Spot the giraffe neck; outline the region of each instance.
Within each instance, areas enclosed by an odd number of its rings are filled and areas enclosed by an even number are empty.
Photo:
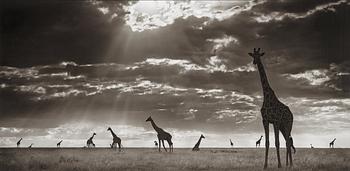
[[[95,135],[94,136],[94,133],[90,139],[93,139]]]
[[[161,129],[157,126],[153,120],[151,120],[151,122],[152,126],[157,133],[161,132]]]
[[[200,137],[197,143],[197,145],[200,145],[202,138],[203,137]]]
[[[256,59],[256,61],[260,77],[261,81],[261,84],[263,89],[264,97],[265,95],[266,94],[272,90],[270,86],[265,72],[264,67],[262,63],[260,58],[258,59]]]
[[[113,132],[112,128],[110,131],[113,137],[117,137],[117,135]]]

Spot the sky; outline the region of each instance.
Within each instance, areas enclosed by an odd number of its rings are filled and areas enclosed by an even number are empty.
[[[335,147],[350,148],[350,43],[346,42],[350,39],[350,2],[346,0],[285,0],[175,1],[80,1],[36,0],[30,1],[6,0],[0,2],[0,64],[0,147],[14,147],[19,138],[23,137],[22,146],[28,146],[32,143],[37,147],[55,147],[57,142],[62,139],[62,147],[83,147],[93,132],[97,133],[94,140],[97,147],[108,147],[113,138],[107,130],[110,126],[122,140],[123,147],[153,147],[156,134],[149,122],[144,121],[151,115],[157,125],[172,134],[175,147],[192,147],[202,133],[207,138],[202,141],[202,147],[230,147],[229,138],[233,141],[235,147],[254,147],[257,139],[264,133],[260,111],[263,100],[259,75],[253,60],[247,53],[259,46],[266,54],[261,58],[271,86],[282,103],[288,105],[294,116],[292,135],[295,147],[327,147],[330,141],[337,137]],[[270,146],[274,147],[273,130],[270,126]],[[280,135],[281,147],[286,143]]]

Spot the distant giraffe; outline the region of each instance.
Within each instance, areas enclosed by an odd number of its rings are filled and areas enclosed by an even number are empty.
[[[93,139],[96,134],[97,133],[93,133],[92,137],[90,137],[87,141],[87,145],[88,149],[90,147],[95,147],[95,144],[93,143]]]
[[[31,145],[27,147],[30,149],[31,149],[33,145],[33,144],[34,143],[30,144]]]
[[[334,148],[334,143],[336,139],[335,137],[329,144],[330,149],[331,148]]]
[[[288,158],[290,162],[290,166],[293,166],[292,159],[291,148],[292,144],[290,136],[291,134],[293,122],[293,115],[288,106],[279,101],[279,100],[270,86],[266,75],[264,67],[260,58],[266,53],[260,53],[260,48],[256,49],[254,47],[253,53],[248,53],[253,59],[253,64],[257,65],[258,71],[260,75],[261,83],[263,91],[263,97],[264,95],[263,104],[261,110],[262,117],[265,134],[265,159],[264,168],[267,168],[268,162],[269,138],[269,126],[270,122],[274,126],[275,140],[276,151],[278,163],[278,167],[281,168],[280,155],[279,150],[280,146],[279,137],[279,132],[281,132],[286,142],[287,153],[286,158],[286,164],[288,167]]]
[[[256,142],[256,149],[259,145],[260,148],[261,141],[263,137],[262,135]]]
[[[113,131],[110,127],[106,130],[109,131],[110,131],[112,135],[113,138],[112,147],[116,147],[116,143],[117,144],[120,152],[122,145],[121,144],[121,140]]]
[[[20,138],[18,142],[17,140],[17,147],[20,147],[21,142],[23,138]]]
[[[150,116],[146,121],[147,122],[149,121],[154,129],[157,133],[158,141],[159,141],[158,148],[160,153],[161,149],[160,151],[161,143],[162,143],[165,150],[167,152],[166,148],[164,144],[164,140],[166,140],[168,142],[169,146],[169,152],[172,152],[173,150],[172,136],[167,132],[163,130],[164,129],[158,127]]]
[[[311,146],[309,147],[314,148],[312,144],[309,145]]]
[[[232,148],[234,144],[233,143],[230,138],[230,144]]]
[[[205,138],[202,134],[201,135],[198,141],[193,148],[192,151],[199,151],[200,150],[199,147],[202,139]]]
[[[60,147],[63,140],[59,141],[57,144],[57,148],[59,148]]]
[[[154,141],[155,147],[158,147],[158,145],[157,141]]]

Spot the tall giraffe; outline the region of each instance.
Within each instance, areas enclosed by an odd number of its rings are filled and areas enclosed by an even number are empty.
[[[329,144],[330,149],[331,148],[334,148],[334,143],[336,139],[335,137]]]
[[[92,147],[90,146],[95,147],[95,144],[93,143],[93,139],[96,134],[97,133],[93,133],[92,137],[90,137],[87,141],[87,147]]]
[[[268,162],[269,140],[269,123],[273,124],[275,136],[275,143],[279,169],[281,166],[279,148],[280,147],[279,136],[279,130],[282,134],[286,142],[287,151],[286,158],[286,164],[288,167],[288,158],[290,162],[290,166],[293,166],[292,159],[291,149],[292,143],[292,138],[290,138],[292,129],[293,121],[293,115],[288,106],[284,105],[283,103],[279,101],[274,92],[270,86],[265,72],[264,67],[260,58],[266,53],[260,53],[260,47],[256,51],[255,47],[253,53],[248,53],[253,59],[253,64],[257,65],[258,70],[260,75],[261,83],[263,91],[264,99],[263,104],[261,110],[262,118],[265,134],[265,159],[264,168],[267,168]]]
[[[205,138],[202,134],[201,135],[198,141],[193,148],[192,151],[199,151],[200,150],[199,147],[202,139]]]
[[[121,149],[121,145],[122,147],[121,142],[121,140],[113,131],[110,127],[106,130],[109,131],[110,131],[112,135],[113,138],[112,147],[116,147],[116,143],[118,146],[120,152]]]
[[[162,143],[165,150],[167,153],[167,150],[164,144],[164,140],[166,140],[168,142],[169,146],[169,152],[172,152],[173,150],[173,145],[172,140],[171,142],[172,137],[169,133],[165,131],[161,128],[158,127],[150,116],[146,121],[147,122],[149,121],[154,129],[157,133],[158,141],[159,141],[159,145],[158,148],[160,153],[161,149],[160,151],[161,143]]]
[[[59,148],[63,140],[59,141],[57,144],[58,149]]]
[[[19,147],[23,138],[20,138],[18,142],[17,143],[17,147]]]
[[[263,136],[261,136],[256,142],[256,149],[259,145],[260,148],[261,139],[262,141]]]

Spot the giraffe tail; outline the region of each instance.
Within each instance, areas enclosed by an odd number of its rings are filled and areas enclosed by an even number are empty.
[[[291,148],[293,149],[295,155],[296,151],[296,147],[295,149],[293,142],[293,139],[290,135]]]

